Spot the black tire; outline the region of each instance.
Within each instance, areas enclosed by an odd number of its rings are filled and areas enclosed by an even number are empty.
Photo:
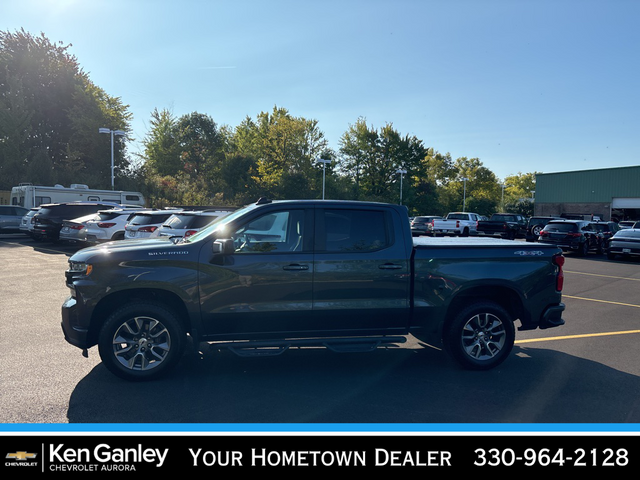
[[[539,225],[535,225],[532,229],[532,234],[536,236],[536,238],[539,236],[541,231],[542,231],[543,227]]]
[[[589,249],[588,241],[586,240],[584,240],[586,241],[579,245],[578,253],[580,256],[584,256],[588,255]]]
[[[606,254],[608,259],[610,260],[614,260],[616,258],[616,254],[615,254],[611,252],[607,252],[607,254]]]
[[[445,349],[462,367],[472,370],[487,370],[495,367],[503,362],[509,355],[513,347],[515,339],[515,328],[511,317],[506,310],[496,303],[488,301],[480,301],[465,308],[455,315],[447,327],[443,338]]]
[[[175,314],[160,304],[144,302],[137,302],[126,305],[109,316],[100,330],[98,342],[100,356],[105,367],[121,378],[134,381],[144,381],[158,378],[175,366],[182,356],[184,349],[186,335],[182,325]]]

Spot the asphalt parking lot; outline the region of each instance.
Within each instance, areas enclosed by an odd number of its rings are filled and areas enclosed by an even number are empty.
[[[94,348],[85,359],[79,350],[64,341],[60,326],[60,307],[69,292],[63,282],[67,259],[78,247],[34,242],[21,235],[0,235],[0,259],[3,275],[0,299],[0,418],[3,424],[130,423],[230,424],[263,423],[393,423],[397,424],[464,423],[601,423],[624,424],[640,422],[640,364],[637,353],[640,328],[640,260],[610,260],[593,254],[583,258],[567,254],[564,295],[566,325],[556,329],[518,333],[513,355],[498,368],[488,372],[461,371],[444,353],[411,340],[402,346],[359,354],[338,354],[323,350],[291,350],[280,356],[265,358],[241,358],[229,353],[204,351],[202,357],[188,356],[166,379],[142,384],[129,383],[112,376],[102,365]]]

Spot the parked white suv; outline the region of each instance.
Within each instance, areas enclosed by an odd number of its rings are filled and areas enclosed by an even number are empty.
[[[117,209],[103,210],[99,211],[96,219],[87,222],[86,227],[86,241],[90,243],[97,243],[109,241],[121,240],[125,238],[125,227],[129,219],[133,217],[137,212],[151,210],[143,208],[125,208],[123,209]]]
[[[125,227],[125,239],[136,239],[149,238],[153,232],[165,223],[174,213],[181,212],[182,208],[177,210],[158,210],[137,212],[129,221]]]
[[[22,218],[19,229],[23,233],[32,236],[32,232],[34,225],[32,222],[34,215],[39,211],[40,207],[34,207],[29,210]]]
[[[232,208],[228,210],[183,211],[175,213],[165,222],[149,236],[153,238],[158,237],[188,237],[211,223],[217,219],[221,218],[231,212]]]

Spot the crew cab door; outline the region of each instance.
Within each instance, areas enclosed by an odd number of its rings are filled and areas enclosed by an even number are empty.
[[[252,215],[238,219],[238,223],[229,225],[226,232],[219,234],[233,241],[233,251],[225,254],[213,254],[210,246],[203,248],[201,253],[199,283],[203,331],[207,335],[229,335],[235,338],[264,334],[298,331],[303,332],[309,328],[312,305],[313,257],[312,243],[313,237],[313,208],[290,207],[262,209]]]
[[[409,316],[410,279],[409,256],[401,234],[408,228],[400,224],[401,220],[389,209],[370,207],[349,208],[349,206],[333,206],[325,208],[318,208],[316,212],[316,247],[313,298],[314,318],[319,330],[359,332],[366,334],[393,333],[393,329],[402,329],[407,327]]]

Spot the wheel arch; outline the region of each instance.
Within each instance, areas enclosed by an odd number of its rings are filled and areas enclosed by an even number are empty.
[[[140,288],[138,289],[130,289],[118,291],[106,296],[100,300],[93,310],[93,314],[91,320],[88,338],[91,345],[97,344],[100,330],[106,319],[115,311],[125,305],[132,302],[152,302],[166,307],[176,314],[186,333],[191,333],[191,325],[189,313],[184,302],[176,293],[166,290],[155,288]]]
[[[507,311],[513,321],[520,319],[526,314],[523,301],[520,294],[512,288],[502,285],[488,285],[486,284],[470,287],[461,291],[454,296],[450,302],[446,312],[444,324],[444,329],[461,310],[473,303],[484,301],[490,301],[499,305]]]

